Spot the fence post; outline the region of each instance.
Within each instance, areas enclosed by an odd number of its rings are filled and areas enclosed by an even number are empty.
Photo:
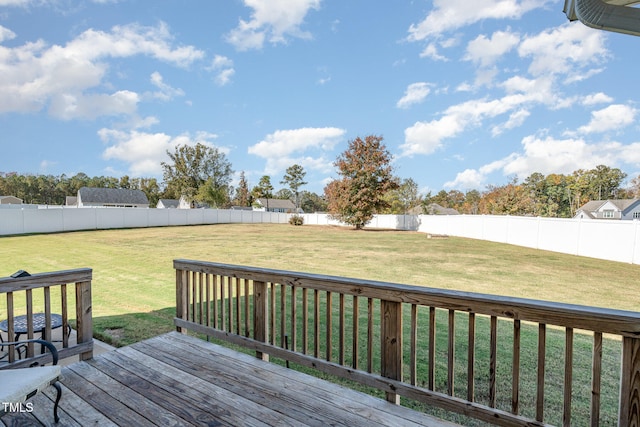
[[[92,306],[91,281],[86,281],[84,282],[78,282],[75,284],[76,290],[76,314],[77,344],[92,342],[93,338],[92,321]],[[84,352],[79,355],[79,361],[90,360],[93,356],[93,346],[91,350]]]
[[[267,318],[268,310],[268,287],[267,283],[259,281],[254,281],[254,314],[253,312],[254,320],[254,340],[261,342],[267,342],[268,334],[268,322]],[[260,351],[256,351],[256,357],[263,360],[268,361],[269,359],[269,355]]]
[[[624,337],[622,351],[621,381],[620,396],[619,426],[637,427],[640,426],[640,338],[636,338]]]
[[[402,380],[402,310],[401,303],[381,300],[381,376],[400,381]],[[386,392],[386,400],[396,404],[400,404],[400,396],[395,393],[390,392]]]

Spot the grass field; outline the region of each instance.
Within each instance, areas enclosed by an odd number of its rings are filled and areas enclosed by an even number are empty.
[[[7,237],[0,238],[0,276],[7,276],[20,269],[33,273],[87,267],[92,268],[94,336],[117,346],[125,345],[172,330],[175,311],[175,274],[171,264],[174,258],[184,258],[359,278],[484,293],[529,298],[636,311],[640,310],[640,294],[635,289],[640,266],[567,255],[463,238],[427,239],[424,233],[396,231],[363,231],[334,227],[257,224],[218,224],[220,225],[98,231]],[[609,392],[603,395],[603,424],[615,423],[619,374],[619,344],[607,339],[603,372]],[[534,325],[523,331],[523,354],[523,378],[530,376],[523,388],[523,399],[530,400],[535,389],[535,362],[536,334]],[[578,374],[573,380],[578,394],[574,420],[588,420],[589,379]],[[583,371],[590,372],[591,345],[589,337],[576,337],[575,367],[583,365]],[[562,357],[550,359],[547,376],[549,383],[562,386]],[[563,336],[562,331],[549,331],[547,348],[562,354]],[[478,372],[487,371],[488,349],[480,343],[477,350]],[[500,340],[502,359],[509,360],[511,340]],[[562,402],[561,393],[549,391],[546,398],[552,405]],[[554,408],[549,415],[551,420],[562,420],[561,408]],[[498,366],[505,373],[498,376],[508,381],[509,362]],[[446,336],[440,336],[437,348],[446,352]],[[465,348],[456,352],[462,356],[457,362],[463,372]],[[458,343],[465,343],[463,318]],[[478,324],[478,333],[487,328],[485,319]],[[444,377],[439,377],[438,389],[445,388]],[[498,405],[508,409],[508,397]],[[0,297],[0,314],[7,303]],[[509,337],[507,326],[501,334]],[[446,353],[437,356],[445,362]],[[506,382],[501,388],[509,389]]]
[[[271,224],[221,224],[206,226],[174,227],[97,231],[6,237],[0,238],[0,276],[7,276],[20,269],[33,273],[85,267],[93,268],[93,310],[95,336],[117,345],[124,345],[171,330],[175,304],[173,258],[183,258],[300,271],[443,288],[598,306],[636,311],[640,309],[640,294],[636,289],[640,266],[580,257],[462,238],[429,239],[422,233],[398,231],[360,231],[336,227],[275,225]]]

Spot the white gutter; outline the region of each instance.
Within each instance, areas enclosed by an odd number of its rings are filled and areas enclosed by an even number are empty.
[[[637,0],[611,0],[607,1],[597,0],[565,0],[564,12],[571,21],[579,20],[584,24],[593,28],[640,36],[640,9],[630,6],[640,2]]]

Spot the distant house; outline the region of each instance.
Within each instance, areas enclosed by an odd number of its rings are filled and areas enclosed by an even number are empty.
[[[160,199],[157,204],[156,208],[163,209],[178,209],[179,207],[180,201],[176,199]]]
[[[618,200],[597,200],[588,202],[577,210],[574,218],[604,219],[627,220],[640,219],[640,199],[620,199]]]
[[[0,196],[0,204],[6,205],[9,204],[22,204],[23,200],[19,198],[12,196]]]
[[[294,213],[296,210],[295,204],[291,200],[287,199],[276,199],[258,198],[254,203],[254,210],[266,211],[271,212],[290,213]]]
[[[436,203],[432,203],[427,206],[426,205],[425,213],[429,215],[459,215],[459,213],[456,209],[450,208],[446,208]]]
[[[78,190],[77,203],[77,207],[124,207],[145,208],[149,208],[149,202],[145,194],[140,190],[104,188],[97,188],[83,187]]]

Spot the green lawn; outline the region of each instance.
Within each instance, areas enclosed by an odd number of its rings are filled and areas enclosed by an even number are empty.
[[[634,288],[640,275],[640,266],[580,257],[462,238],[429,239],[421,232],[355,230],[335,227],[258,224],[218,224],[220,225],[95,231],[8,237],[0,238],[1,267],[0,276],[8,276],[20,268],[32,273],[86,267],[93,268],[93,310],[95,335],[116,345],[125,345],[172,329],[175,301],[173,259],[184,258],[379,280],[400,283],[607,307],[636,311],[640,309],[640,294]]]

